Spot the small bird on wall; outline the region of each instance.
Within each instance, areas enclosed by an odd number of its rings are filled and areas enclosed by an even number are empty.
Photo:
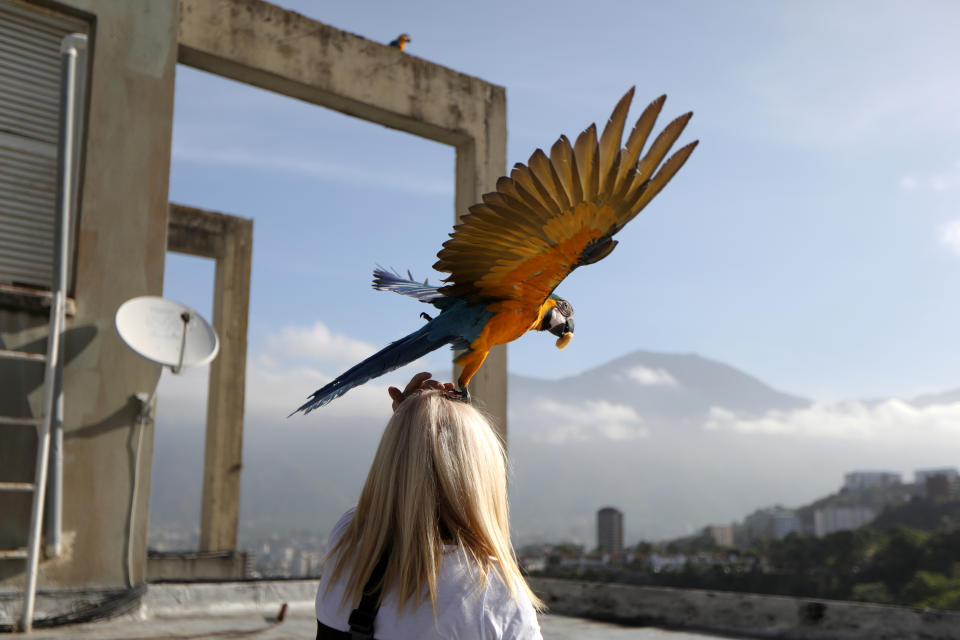
[[[411,42],[411,38],[407,33],[402,33],[395,39],[390,42],[389,46],[397,48],[404,51],[407,44]]]
[[[644,109],[621,149],[625,120],[634,92],[633,87],[619,101],[599,138],[593,123],[572,142],[562,135],[547,153],[537,148],[526,164],[517,163],[509,176],[498,179],[495,191],[486,194],[461,219],[437,255],[436,270],[450,275],[437,287],[381,269],[374,270],[374,288],[411,296],[440,310],[434,318],[424,313],[425,325],[374,354],[313,393],[298,410],[307,413],[332,401],[352,388],[409,363],[447,344],[462,351],[456,362],[463,367],[455,394],[469,400],[468,385],[494,345],[509,343],[531,330],[548,331],[557,337],[556,346],[563,350],[574,336],[574,307],[553,291],[576,268],[597,262],[609,255],[618,243],[611,238],[653,199],[683,165],[698,143],[686,144],[664,161],[692,115],[691,111],[672,120],[641,155],[667,96],[659,96]]]

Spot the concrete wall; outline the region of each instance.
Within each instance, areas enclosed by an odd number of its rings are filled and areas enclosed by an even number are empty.
[[[528,578],[529,584],[547,605],[551,613],[618,622],[623,624],[694,630],[756,638],[775,638],[787,640],[903,640],[909,638],[923,638],[929,640],[954,640],[960,636],[960,613],[850,602],[782,597],[736,593],[572,581],[542,578]]]
[[[126,349],[113,328],[113,315],[121,303],[130,297],[161,294],[166,244],[167,203],[178,14],[177,0],[66,0],[62,3],[44,2],[42,6],[74,13],[91,21],[91,67],[88,109],[74,271],[76,314],[68,320],[64,382],[64,549],[61,557],[41,561],[39,587],[121,587],[144,580],[153,434],[149,422],[142,435],[137,496],[132,496],[136,468],[134,419],[139,407],[132,395],[154,389],[161,370]],[[0,411],[17,415],[39,414],[42,366],[5,362],[0,370]],[[30,429],[0,429],[0,460],[6,479],[32,481],[35,438]],[[9,349],[45,344],[47,314],[0,308],[0,342]],[[14,496],[0,495],[0,547],[24,546],[29,519],[29,494]],[[0,562],[0,586],[19,588],[22,583],[23,561]],[[128,530],[131,504],[135,504],[132,531]],[[132,565],[128,568],[128,544],[132,544]]]
[[[303,580],[296,579],[277,581],[268,580],[210,584],[150,584],[141,602],[139,614],[142,619],[204,617],[235,615],[240,612],[257,611],[265,617],[276,615],[282,603],[289,603],[293,609],[309,611],[312,615],[319,581],[315,579]],[[301,637],[314,637],[315,623],[309,634]]]
[[[175,70],[177,61],[456,147],[456,211],[463,212],[506,171],[506,107],[505,89],[256,0],[30,0],[28,4],[80,16],[90,23],[91,68],[74,272],[73,315],[68,322],[65,371],[64,548],[61,557],[41,560],[39,588],[84,587],[119,588],[145,580],[146,534],[153,449],[153,426],[148,421],[141,432],[134,422],[139,406],[133,394],[154,390],[161,371],[123,346],[112,325],[118,305],[134,296],[161,294],[167,235],[167,207]],[[0,367],[0,411],[14,415],[38,415],[42,367],[13,362]],[[30,308],[0,308],[0,348],[43,348],[48,317],[36,303]],[[0,428],[0,460],[7,481],[32,481],[35,437],[30,429]],[[506,432],[506,349],[496,349],[471,386]],[[24,546],[29,518],[29,494],[0,495],[0,549]],[[0,563],[0,588],[20,588],[24,562],[4,561]]]
[[[178,580],[182,581],[199,580],[237,580],[243,578],[245,554],[235,551],[223,552],[149,552],[147,563],[147,579],[152,582]]]

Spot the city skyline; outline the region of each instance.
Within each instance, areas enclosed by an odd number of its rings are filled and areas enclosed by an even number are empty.
[[[884,469],[906,475],[920,469],[955,465],[948,454],[954,449],[958,407],[892,399],[828,406],[775,390],[737,369],[698,357],[638,352],[561,381],[511,376],[511,397],[525,400],[511,405],[508,449],[512,462],[511,493],[514,530],[523,542],[559,537],[592,544],[595,530],[594,505],[609,501],[629,513],[627,538],[653,540],[697,533],[705,523],[729,522],[764,504],[804,504],[838,489],[845,472],[861,469]],[[276,414],[288,409],[280,396],[292,378],[257,375],[248,381],[241,516],[242,527],[313,526],[324,532],[355,501],[390,407],[384,390],[371,382],[344,397],[324,409],[322,425],[309,420],[277,420]],[[205,371],[165,377],[159,400],[152,508],[156,518],[191,520],[199,510],[202,462]],[[706,482],[715,489],[708,499],[701,489]],[[310,511],[292,508],[298,504],[314,505]]]

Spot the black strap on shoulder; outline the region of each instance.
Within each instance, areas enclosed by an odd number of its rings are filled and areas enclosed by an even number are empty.
[[[373,640],[373,625],[380,606],[379,602],[383,578],[389,558],[389,549],[386,549],[375,566],[363,590],[363,594],[357,607],[351,614],[348,620],[351,632],[352,640]]]
[[[364,587],[362,596],[357,608],[353,610],[348,619],[350,631],[346,632],[333,629],[318,621],[317,640],[374,640],[373,632],[374,622],[380,606],[379,602],[383,579],[389,557],[389,547],[381,556]]]
[[[317,620],[317,631],[316,640],[351,640],[350,632],[346,632],[335,629],[324,624]]]

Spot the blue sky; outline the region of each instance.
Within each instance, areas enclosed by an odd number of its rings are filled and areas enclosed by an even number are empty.
[[[411,33],[410,53],[503,86],[507,89],[508,165],[606,118],[619,96],[635,84],[638,98],[633,113],[662,92],[668,94],[664,120],[691,109],[695,114],[682,140],[700,139],[701,145],[669,186],[620,235],[619,249],[601,263],[579,271],[558,289],[577,309],[577,336],[562,353],[548,336],[529,335],[509,348],[510,370],[543,378],[573,374],[635,349],[698,353],[734,365],[785,391],[820,399],[908,395],[960,387],[960,297],[960,160],[959,5],[949,2],[759,2],[586,3],[290,2],[277,3],[372,40],[387,42],[401,32]],[[378,263],[437,279],[430,268],[453,220],[453,149],[180,66],[177,81],[170,200],[255,219],[250,335],[251,358],[324,362],[323,372],[333,376],[353,358],[418,328],[420,304],[369,288],[371,269]],[[211,261],[170,255],[164,293],[209,314],[213,272]],[[319,384],[308,378],[293,392],[291,409]],[[438,355],[428,365],[447,367]]]

